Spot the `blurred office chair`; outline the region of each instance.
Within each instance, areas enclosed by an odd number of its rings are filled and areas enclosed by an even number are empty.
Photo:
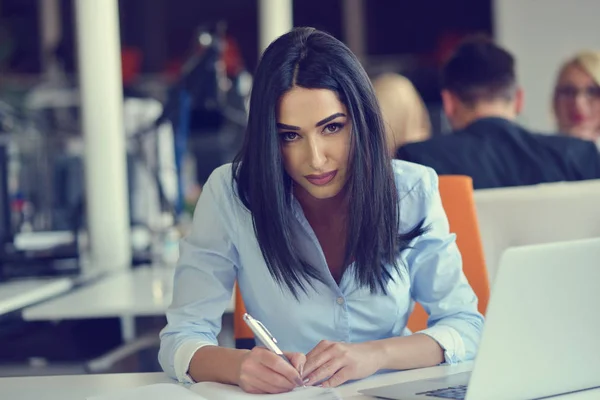
[[[255,345],[254,336],[251,330],[243,320],[243,316],[246,310],[239,287],[236,282],[235,289],[235,304],[233,324],[234,328],[234,336],[236,349],[252,349]]]
[[[451,232],[457,235],[456,241],[463,260],[463,270],[479,301],[478,309],[481,313],[485,314],[489,297],[490,287],[485,263],[483,247],[480,234],[473,192],[472,179],[466,176],[457,176],[448,175],[439,177],[439,188],[443,206],[448,218]],[[417,303],[408,321],[408,327],[413,333],[426,328],[428,316],[421,305]]]
[[[576,182],[556,182],[537,185],[476,190],[474,196],[489,279],[493,283],[501,255],[508,247],[600,237],[600,215],[598,211],[600,202],[600,180],[588,180]]]

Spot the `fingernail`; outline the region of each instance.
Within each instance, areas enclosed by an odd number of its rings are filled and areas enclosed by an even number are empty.
[[[304,379],[303,384],[307,384],[308,383],[310,379],[309,378],[305,378],[307,379]]]
[[[297,385],[298,386],[304,386],[304,384],[300,378],[298,378],[300,377],[296,378],[295,382]]]
[[[303,376],[303,370],[304,364],[301,364],[299,368],[299,372],[301,379]]]

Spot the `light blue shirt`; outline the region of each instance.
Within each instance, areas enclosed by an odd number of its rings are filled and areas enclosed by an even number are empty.
[[[304,257],[327,277],[326,283],[315,282],[316,290],[309,289],[307,296],[301,292],[299,302],[285,288],[281,288],[270,275],[257,241],[250,212],[243,206],[231,182],[232,165],[225,165],[215,170],[205,185],[195,211],[192,231],[181,243],[179,260],[174,279],[173,301],[167,312],[168,323],[161,333],[160,363],[167,374],[181,381],[189,381],[187,371],[193,354],[203,345],[216,344],[223,313],[231,300],[234,283],[237,279],[248,312],[263,323],[277,339],[282,350],[307,353],[322,340],[355,343],[411,334],[406,325],[416,300],[429,312],[428,328],[420,332],[428,335],[438,342],[444,350],[446,363],[454,363],[475,358],[484,318],[477,310],[477,298],[462,272],[462,261],[440,200],[437,175],[431,168],[397,160],[392,163],[400,201],[400,230],[405,233],[423,220],[431,229],[413,241],[411,248],[398,255],[400,273],[392,272],[393,279],[387,283],[388,294],[371,294],[368,288],[358,286],[354,279],[353,265],[344,273],[338,286],[330,273],[322,249],[298,202],[294,200],[292,207],[295,218],[294,230],[298,246]]]

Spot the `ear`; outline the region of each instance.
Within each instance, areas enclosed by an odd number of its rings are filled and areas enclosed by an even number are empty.
[[[515,114],[517,115],[521,114],[524,104],[524,92],[522,88],[518,87],[515,94]]]
[[[456,112],[458,104],[457,103],[458,100],[454,94],[447,90],[442,90],[441,94],[444,112],[449,119],[452,119]]]

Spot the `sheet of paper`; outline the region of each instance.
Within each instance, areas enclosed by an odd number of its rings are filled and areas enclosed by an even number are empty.
[[[289,393],[264,395],[259,395],[246,393],[237,386],[227,385],[211,382],[202,382],[192,385],[190,388],[191,391],[200,395],[207,400],[218,400],[222,399],[233,400],[246,400],[259,399],[282,400],[342,400],[335,390],[330,388],[308,387],[300,387]]]
[[[208,400],[198,394],[193,392],[186,388],[177,384],[165,383],[160,384],[156,384],[118,391],[104,395],[89,397],[86,400],[169,400]]]

